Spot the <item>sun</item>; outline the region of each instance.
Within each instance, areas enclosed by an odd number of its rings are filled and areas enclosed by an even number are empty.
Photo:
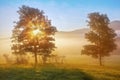
[[[41,32],[39,29],[35,29],[37,30],[33,30],[32,34],[33,32],[33,35],[36,35]]]

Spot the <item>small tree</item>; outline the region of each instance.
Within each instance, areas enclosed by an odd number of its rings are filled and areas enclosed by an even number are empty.
[[[26,6],[23,5],[21,8],[19,8],[18,14],[20,15],[19,20],[18,22],[15,22],[16,24],[13,30],[12,41],[13,45],[12,47],[13,53],[17,55],[26,54],[26,52],[33,53],[35,58],[35,66],[36,66],[38,62],[37,57],[37,55],[41,55],[44,56],[44,64],[46,61],[46,57],[54,50],[55,46],[54,42],[53,41],[55,40],[54,37],[55,32],[57,31],[55,27],[51,26],[51,22],[45,15],[44,17],[44,13],[41,9],[41,11],[35,8],[30,7]]]
[[[101,66],[102,64],[102,57],[107,56],[111,55],[110,54],[110,52],[112,52],[115,48],[116,50],[116,44],[114,43],[116,34],[115,34],[114,30],[108,27],[109,21],[108,17],[106,17],[108,16],[104,14],[100,14],[96,12],[94,13],[92,13],[88,15],[89,20],[88,23],[89,27],[90,25],[90,30],[89,32],[85,34],[85,38],[89,41],[91,42],[91,44],[85,45],[83,51],[82,49],[81,54],[92,55],[92,57],[97,58],[99,58],[99,62]]]

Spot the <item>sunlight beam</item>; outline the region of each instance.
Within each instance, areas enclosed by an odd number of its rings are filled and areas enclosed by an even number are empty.
[[[34,30],[32,31],[34,32],[32,32],[35,37],[38,33],[40,33],[42,32],[38,29]]]

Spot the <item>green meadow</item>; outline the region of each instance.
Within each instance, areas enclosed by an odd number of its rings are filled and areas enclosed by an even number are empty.
[[[35,68],[28,66],[13,66],[15,67],[9,66],[1,66],[0,69],[0,80],[120,80],[120,68],[118,67],[115,68],[115,67],[100,66],[80,65],[82,66],[74,65],[75,66],[69,65],[61,65],[63,66],[58,65],[52,66],[54,65],[44,65],[46,66],[41,65],[36,68]]]

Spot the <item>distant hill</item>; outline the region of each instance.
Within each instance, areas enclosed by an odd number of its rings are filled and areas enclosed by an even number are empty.
[[[78,29],[71,31],[59,31],[57,32],[63,34],[63,33],[76,34],[83,34],[89,31],[89,29],[87,28],[81,28],[83,29]]]
[[[117,21],[112,21],[109,26],[110,26],[110,28],[114,29],[116,32],[118,37],[120,37],[120,21],[116,20]]]
[[[84,29],[79,29],[71,31],[58,31],[56,34],[56,36],[68,38],[73,38],[84,37],[85,33],[86,33],[90,30],[87,28],[82,28]]]
[[[84,37],[85,37],[85,32],[86,34],[89,30],[89,28],[82,28],[84,29],[79,29],[71,31],[58,31],[55,36],[56,38],[56,40],[57,44],[58,42],[57,47],[59,47],[59,51],[61,51],[61,53],[67,52],[65,53],[67,54],[71,54],[69,53],[74,54],[80,54],[80,51],[83,46],[84,45],[88,42],[87,41]],[[114,29],[117,33],[118,34],[120,30],[120,21],[112,21],[109,26]],[[120,36],[116,37],[117,51],[116,49],[113,53],[112,51],[112,54],[120,54],[120,37],[118,37]],[[64,49],[64,51],[60,50],[63,49]]]
[[[58,35],[62,37],[63,36],[69,37],[72,36],[72,37],[75,36],[85,36],[83,35],[89,31],[89,29],[87,28],[81,28],[83,29],[79,29],[71,31],[58,31],[57,34]],[[112,21],[109,25],[109,27],[115,30],[118,35],[120,35],[120,21],[116,20],[117,21]]]
[[[120,21],[116,20],[117,21],[112,21],[109,26],[113,29],[116,30],[120,30]]]

